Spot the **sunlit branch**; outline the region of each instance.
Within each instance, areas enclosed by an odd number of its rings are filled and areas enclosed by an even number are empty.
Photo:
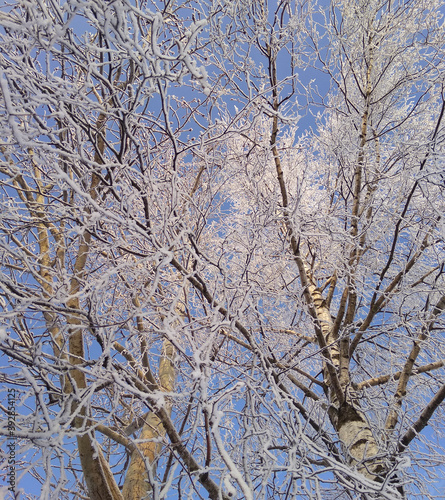
[[[115,431],[104,425],[100,424],[94,424],[94,429],[103,434],[117,443],[125,447],[131,454],[136,448],[135,444],[130,440],[118,432]]]
[[[387,383],[389,381],[395,380],[399,380],[403,372],[399,371],[391,375],[384,375],[367,380],[354,385],[355,389],[360,390],[371,387],[373,387]],[[439,361],[422,366],[413,369],[411,375],[415,375],[429,372],[440,368],[445,366],[445,360]]]
[[[290,329],[281,329],[277,331],[281,332],[279,333],[284,333],[290,335],[294,335],[299,337],[306,341],[311,343],[315,343],[317,339],[315,337],[311,337],[295,331]]]

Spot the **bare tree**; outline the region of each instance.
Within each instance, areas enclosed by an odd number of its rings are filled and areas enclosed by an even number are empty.
[[[139,499],[184,498],[433,498],[445,467],[441,425],[445,395],[443,330],[445,299],[444,267],[443,91],[443,28],[440,1],[334,1],[325,9],[309,2],[166,2],[160,6],[146,0],[44,0],[33,3],[17,1],[1,10],[1,240],[1,336],[4,391],[15,390],[16,477],[29,499],[40,488],[40,498]],[[11,428],[6,419],[1,429],[7,443]]]

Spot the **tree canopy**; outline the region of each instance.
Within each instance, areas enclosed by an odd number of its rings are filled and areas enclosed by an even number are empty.
[[[13,0],[0,8],[0,331],[2,459],[8,474],[0,491],[25,498],[110,500],[175,499],[438,499],[445,471],[444,428],[445,371],[444,187],[445,90],[443,2],[439,0],[282,0],[169,0]]]

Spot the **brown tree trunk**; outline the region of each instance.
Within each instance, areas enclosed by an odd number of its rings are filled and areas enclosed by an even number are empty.
[[[128,470],[125,479],[122,491],[123,500],[140,500],[150,498],[151,487],[149,479],[149,467],[153,473],[156,468],[156,461],[163,447],[162,441],[166,432],[160,419],[156,416],[154,412],[151,412],[146,419],[139,440],[140,442],[132,453]],[[175,376],[174,359],[175,351],[173,345],[167,340],[165,340],[159,369],[160,389],[166,392],[171,392],[174,388]],[[166,409],[169,415],[171,414],[171,405],[167,404]]]

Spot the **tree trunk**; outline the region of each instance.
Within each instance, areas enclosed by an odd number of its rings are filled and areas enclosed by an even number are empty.
[[[156,468],[156,461],[161,451],[163,446],[162,442],[166,432],[159,418],[152,411],[147,418],[139,438],[140,442],[132,453],[129,467],[125,479],[122,491],[123,500],[136,500],[149,499],[151,490],[150,477],[150,472],[155,472]],[[163,347],[162,357],[160,361],[159,374],[161,390],[166,392],[170,392],[174,389],[175,376],[174,359],[175,351],[173,345],[165,339]],[[169,415],[171,414],[171,406],[168,402],[165,407]]]

